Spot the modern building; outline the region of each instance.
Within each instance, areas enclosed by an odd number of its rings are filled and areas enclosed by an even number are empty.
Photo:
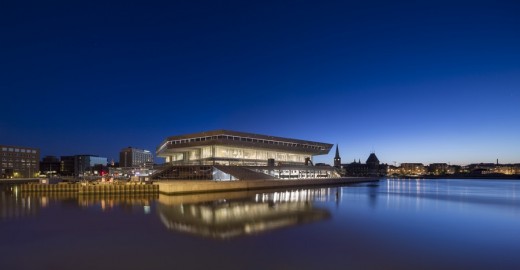
[[[53,175],[60,174],[61,172],[61,164],[59,159],[55,156],[45,156],[40,163],[40,172],[43,174],[49,175]]]
[[[63,176],[74,176],[75,172],[75,156],[61,156],[60,159],[60,174]]]
[[[77,176],[95,175],[102,174],[102,172],[107,165],[108,161],[107,157],[100,157],[96,155],[75,155],[74,158],[74,175]]]
[[[105,157],[100,157],[96,155],[76,155],[72,156],[60,156],[60,175],[65,176],[75,176],[73,177],[96,175],[103,174],[103,172],[108,172],[107,163],[108,165],[108,159]]]
[[[295,139],[248,133],[225,130],[215,130],[206,132],[168,137],[157,148],[156,153],[157,157],[163,157],[170,166],[155,174],[154,178],[181,179],[244,180],[251,179],[298,179],[307,178],[338,177],[339,175],[332,166],[312,166],[312,160],[315,155],[327,154],[332,149],[332,144]]]
[[[120,151],[120,157],[119,161],[120,167],[126,168],[130,167],[134,168],[143,167],[151,167],[153,164],[153,156],[151,152],[147,150],[139,149],[131,147],[127,147]]]
[[[0,178],[28,178],[37,177],[39,174],[39,165],[40,153],[39,149],[35,148],[26,147],[20,146],[16,146],[0,145],[0,156],[1,160],[0,165]]]

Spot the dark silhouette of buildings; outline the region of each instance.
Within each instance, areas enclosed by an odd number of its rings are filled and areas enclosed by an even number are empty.
[[[106,171],[107,162],[107,158],[93,155],[76,155],[74,156],[61,156],[60,167],[61,172],[59,173],[63,176],[75,176],[75,177],[84,175],[101,174],[102,171]]]
[[[75,161],[75,157],[73,156],[61,156],[60,159],[60,174],[64,176],[74,176]]]
[[[365,164],[362,164],[360,160],[356,162],[356,159],[352,163],[344,164],[340,164],[341,161],[338,148],[336,148],[336,155],[334,159],[334,167],[340,168],[342,176],[382,176],[386,175],[388,166],[385,164],[381,164],[375,153],[371,153],[367,159]]]
[[[368,175],[371,176],[376,176],[381,175],[380,161],[379,160],[375,154],[376,153],[371,153],[368,158],[366,162],[367,168],[368,166]]]
[[[339,152],[338,145],[336,145],[336,151],[334,161],[334,167],[339,168],[341,168],[341,158]]]
[[[49,174],[53,175],[57,174],[61,174],[61,164],[59,158],[55,156],[45,156],[40,163],[40,172],[43,174]]]

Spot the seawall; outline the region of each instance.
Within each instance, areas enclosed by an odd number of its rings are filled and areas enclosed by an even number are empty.
[[[0,184],[22,184],[33,183],[37,183],[41,180],[38,178],[14,178],[10,179],[0,179]]]
[[[345,178],[317,179],[285,180],[256,180],[244,181],[245,180],[234,181],[183,180],[161,181],[153,182],[159,186],[159,192],[163,194],[184,194],[195,193],[218,192],[230,191],[251,190],[293,187],[316,186],[339,185],[367,182],[374,182],[379,181],[380,178],[368,177],[349,177]]]
[[[70,192],[80,194],[150,194],[157,194],[159,191],[159,185],[143,184],[109,184],[87,185],[82,185],[79,183],[67,183],[65,184],[25,184],[20,186],[20,191],[23,192]]]

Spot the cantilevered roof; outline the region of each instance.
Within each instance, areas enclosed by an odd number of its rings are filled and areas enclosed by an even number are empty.
[[[315,155],[327,154],[334,145],[326,143],[304,140],[265,135],[227,130],[215,130],[211,131],[181,135],[170,136],[157,147],[157,154],[159,155],[163,152],[168,149],[203,146],[206,145],[226,145],[240,147],[265,148],[283,151],[307,153]]]

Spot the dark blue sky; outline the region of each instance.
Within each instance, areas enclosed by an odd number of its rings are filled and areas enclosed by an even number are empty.
[[[41,148],[42,155],[64,155],[90,153],[117,159],[120,148],[131,146],[153,150],[167,136],[221,128],[334,143],[339,143],[343,161],[361,158],[363,162],[374,149],[382,162],[446,162],[466,164],[472,162],[520,162],[520,1],[402,1],[398,3],[391,1],[181,1],[15,1],[0,2],[0,144],[26,145]],[[332,153],[316,161],[332,162]]]

